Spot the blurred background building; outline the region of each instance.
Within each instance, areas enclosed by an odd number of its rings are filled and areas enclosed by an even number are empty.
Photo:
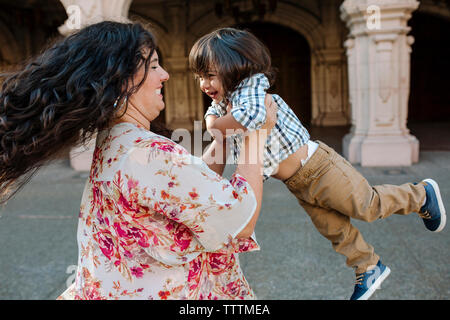
[[[339,142],[337,148],[352,162],[367,166],[407,166],[419,160],[419,150],[450,150],[450,0],[210,0],[0,0],[0,70],[7,71],[37,53],[56,38],[68,35],[77,30],[76,21],[82,26],[102,20],[137,21],[147,23],[157,34],[162,65],[171,75],[164,89],[166,108],[157,119],[170,127],[193,130],[193,120],[201,120],[210,102],[200,91],[188,67],[188,56],[190,48],[199,37],[219,27],[232,26],[249,29],[265,43],[271,52],[274,66],[278,68],[277,82],[271,90],[282,96],[312,133],[313,138],[327,137]],[[72,156],[72,166],[82,170],[89,161],[79,156]]]

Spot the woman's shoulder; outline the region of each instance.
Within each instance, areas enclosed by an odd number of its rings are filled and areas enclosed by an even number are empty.
[[[130,123],[122,123],[116,125],[109,130],[100,132],[97,141],[94,153],[91,171],[91,178],[98,180],[111,180],[117,171],[121,170],[124,165],[131,157],[134,161],[138,155],[140,159],[148,158],[152,154],[158,154],[164,157],[186,156],[190,155],[185,148],[170,139],[147,130],[143,128]]]
[[[168,138],[148,130],[141,126],[130,123],[121,123],[114,126],[109,133],[109,138],[111,146],[116,145],[126,146],[128,149],[135,148],[157,148],[169,152],[175,151],[176,152],[187,152],[184,148],[172,140]]]

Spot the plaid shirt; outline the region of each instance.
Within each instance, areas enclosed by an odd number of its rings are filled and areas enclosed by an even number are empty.
[[[272,95],[274,102],[278,105],[277,122],[269,135],[265,145],[264,156],[264,169],[263,173],[265,182],[276,171],[280,162],[284,160],[301,146],[305,144],[309,141],[310,136],[308,132],[294,113],[279,95],[274,94]],[[266,115],[265,102],[266,91],[270,86],[268,79],[264,74],[259,73],[243,80],[232,94],[230,101],[232,106],[231,113],[235,119],[250,131],[259,129],[265,122]],[[237,164],[242,143],[242,134],[236,134],[227,138],[232,147],[232,161]],[[209,115],[214,115],[220,117],[226,115],[226,107],[224,101],[219,104],[213,102],[205,114],[205,118]]]

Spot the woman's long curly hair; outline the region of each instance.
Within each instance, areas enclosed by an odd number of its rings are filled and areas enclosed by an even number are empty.
[[[120,101],[137,91],[145,80],[147,75],[151,56],[156,48],[155,37],[139,23],[119,23],[106,21],[89,26],[53,45],[31,60],[19,71],[8,74],[2,85],[0,97],[0,203],[4,203],[26,184],[37,170],[50,161],[59,157],[72,147],[90,140],[96,132],[108,128],[117,115],[116,101]],[[132,83],[133,77],[141,65],[145,65],[145,76],[139,84]],[[150,49],[150,54],[144,57],[143,48]]]

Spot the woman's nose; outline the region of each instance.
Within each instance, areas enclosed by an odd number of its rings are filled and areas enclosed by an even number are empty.
[[[162,71],[161,80],[161,82],[163,82],[167,81],[170,77],[168,73],[165,69],[162,69],[163,73]]]

